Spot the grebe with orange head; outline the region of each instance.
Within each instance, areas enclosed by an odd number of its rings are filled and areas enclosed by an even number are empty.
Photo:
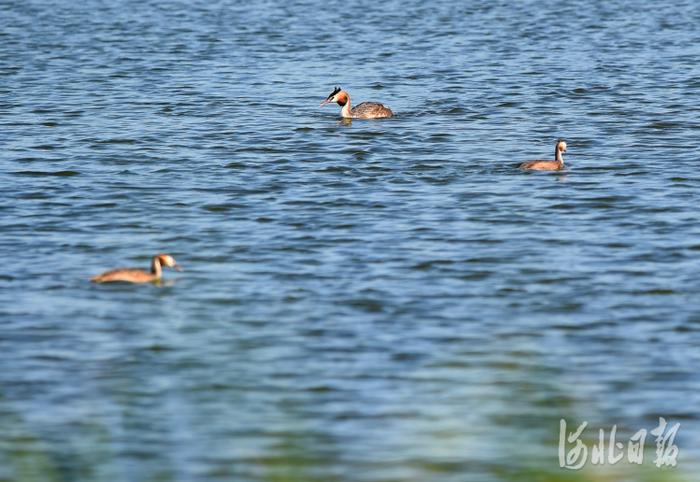
[[[358,104],[354,109],[351,105],[350,97],[347,92],[336,87],[332,93],[319,105],[323,106],[334,102],[341,106],[341,115],[343,118],[360,119],[367,119],[388,118],[393,116],[393,112],[387,107],[380,103],[374,102],[365,102]]]
[[[558,139],[555,145],[555,160],[537,160],[524,162],[518,165],[519,168],[524,170],[555,171],[562,170],[564,167],[563,153],[567,151],[567,145],[566,141],[562,139]]]
[[[158,254],[152,258],[150,272],[138,269],[124,268],[108,271],[90,278],[90,281],[97,283],[114,282],[144,283],[161,281],[162,275],[162,266],[170,267],[178,271],[182,271],[181,267],[177,265],[173,257],[167,254]]]

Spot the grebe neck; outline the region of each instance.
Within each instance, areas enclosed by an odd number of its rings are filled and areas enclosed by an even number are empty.
[[[154,256],[152,259],[151,268],[151,273],[155,276],[153,277],[158,278],[158,279],[162,277],[162,269],[160,260],[158,256]]]
[[[351,112],[351,103],[349,95],[347,97],[347,101],[342,107],[341,112],[341,116],[345,118],[350,118],[352,117]]]
[[[558,144],[555,148],[555,160],[558,162],[563,165],[564,163],[563,155],[561,150],[558,148]]]

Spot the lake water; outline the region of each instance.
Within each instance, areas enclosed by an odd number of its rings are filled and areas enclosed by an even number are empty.
[[[642,1],[403,2],[65,1],[4,0],[0,10],[0,481],[411,481],[616,480],[696,480],[700,452],[700,173],[700,28],[700,2]],[[654,429],[660,417],[677,424],[678,467],[657,470],[651,433],[642,470],[619,464],[574,473],[559,468],[559,419],[573,427],[590,422],[583,438],[590,450],[601,428],[626,442],[637,429]],[[152,254],[170,252],[186,270],[165,272],[165,285],[92,285],[88,276],[119,266],[147,267]],[[318,106],[337,84],[349,91],[354,102],[381,100],[398,114],[391,120],[339,122],[339,106]],[[523,173],[513,167],[516,162],[551,156],[557,137],[568,139],[567,169],[559,173]]]

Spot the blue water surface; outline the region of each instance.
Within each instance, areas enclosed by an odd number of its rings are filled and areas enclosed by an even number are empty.
[[[81,1],[4,0],[0,5],[0,447],[0,481],[397,481],[627,480],[695,480],[700,452],[700,223],[700,147],[700,3],[693,1],[523,1],[519,2],[389,1]],[[561,418],[574,427],[589,421],[584,437],[589,448],[615,425],[623,442],[640,429],[653,430],[661,417],[678,424],[678,466],[661,470],[654,466],[655,439],[649,434],[643,467],[605,466],[594,476],[562,470],[557,459]],[[144,267],[160,251],[173,255],[186,271],[167,271],[162,285],[91,285],[89,276],[120,266]],[[398,115],[389,120],[340,122],[338,106],[318,106],[337,84],[350,92],[353,102],[382,101]],[[527,159],[550,158],[558,137],[567,138],[566,170],[556,173],[523,173],[512,166]]]

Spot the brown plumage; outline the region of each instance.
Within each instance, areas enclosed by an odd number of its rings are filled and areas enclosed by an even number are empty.
[[[124,268],[108,271],[90,278],[90,281],[97,283],[117,282],[144,283],[158,281],[162,278],[162,266],[170,267],[178,271],[183,270],[176,263],[172,256],[165,254],[158,254],[152,258],[150,273],[139,269]]]
[[[558,139],[555,145],[555,160],[537,160],[524,162],[519,165],[519,168],[525,170],[536,170],[545,171],[543,170],[551,171],[562,170],[564,167],[563,153],[566,152],[567,146],[566,141],[562,139]]]
[[[321,104],[321,106],[334,102],[341,106],[341,116],[345,118],[362,119],[388,118],[393,116],[393,112],[387,107],[380,103],[374,102],[364,102],[352,108],[349,94],[337,86],[332,93]]]

